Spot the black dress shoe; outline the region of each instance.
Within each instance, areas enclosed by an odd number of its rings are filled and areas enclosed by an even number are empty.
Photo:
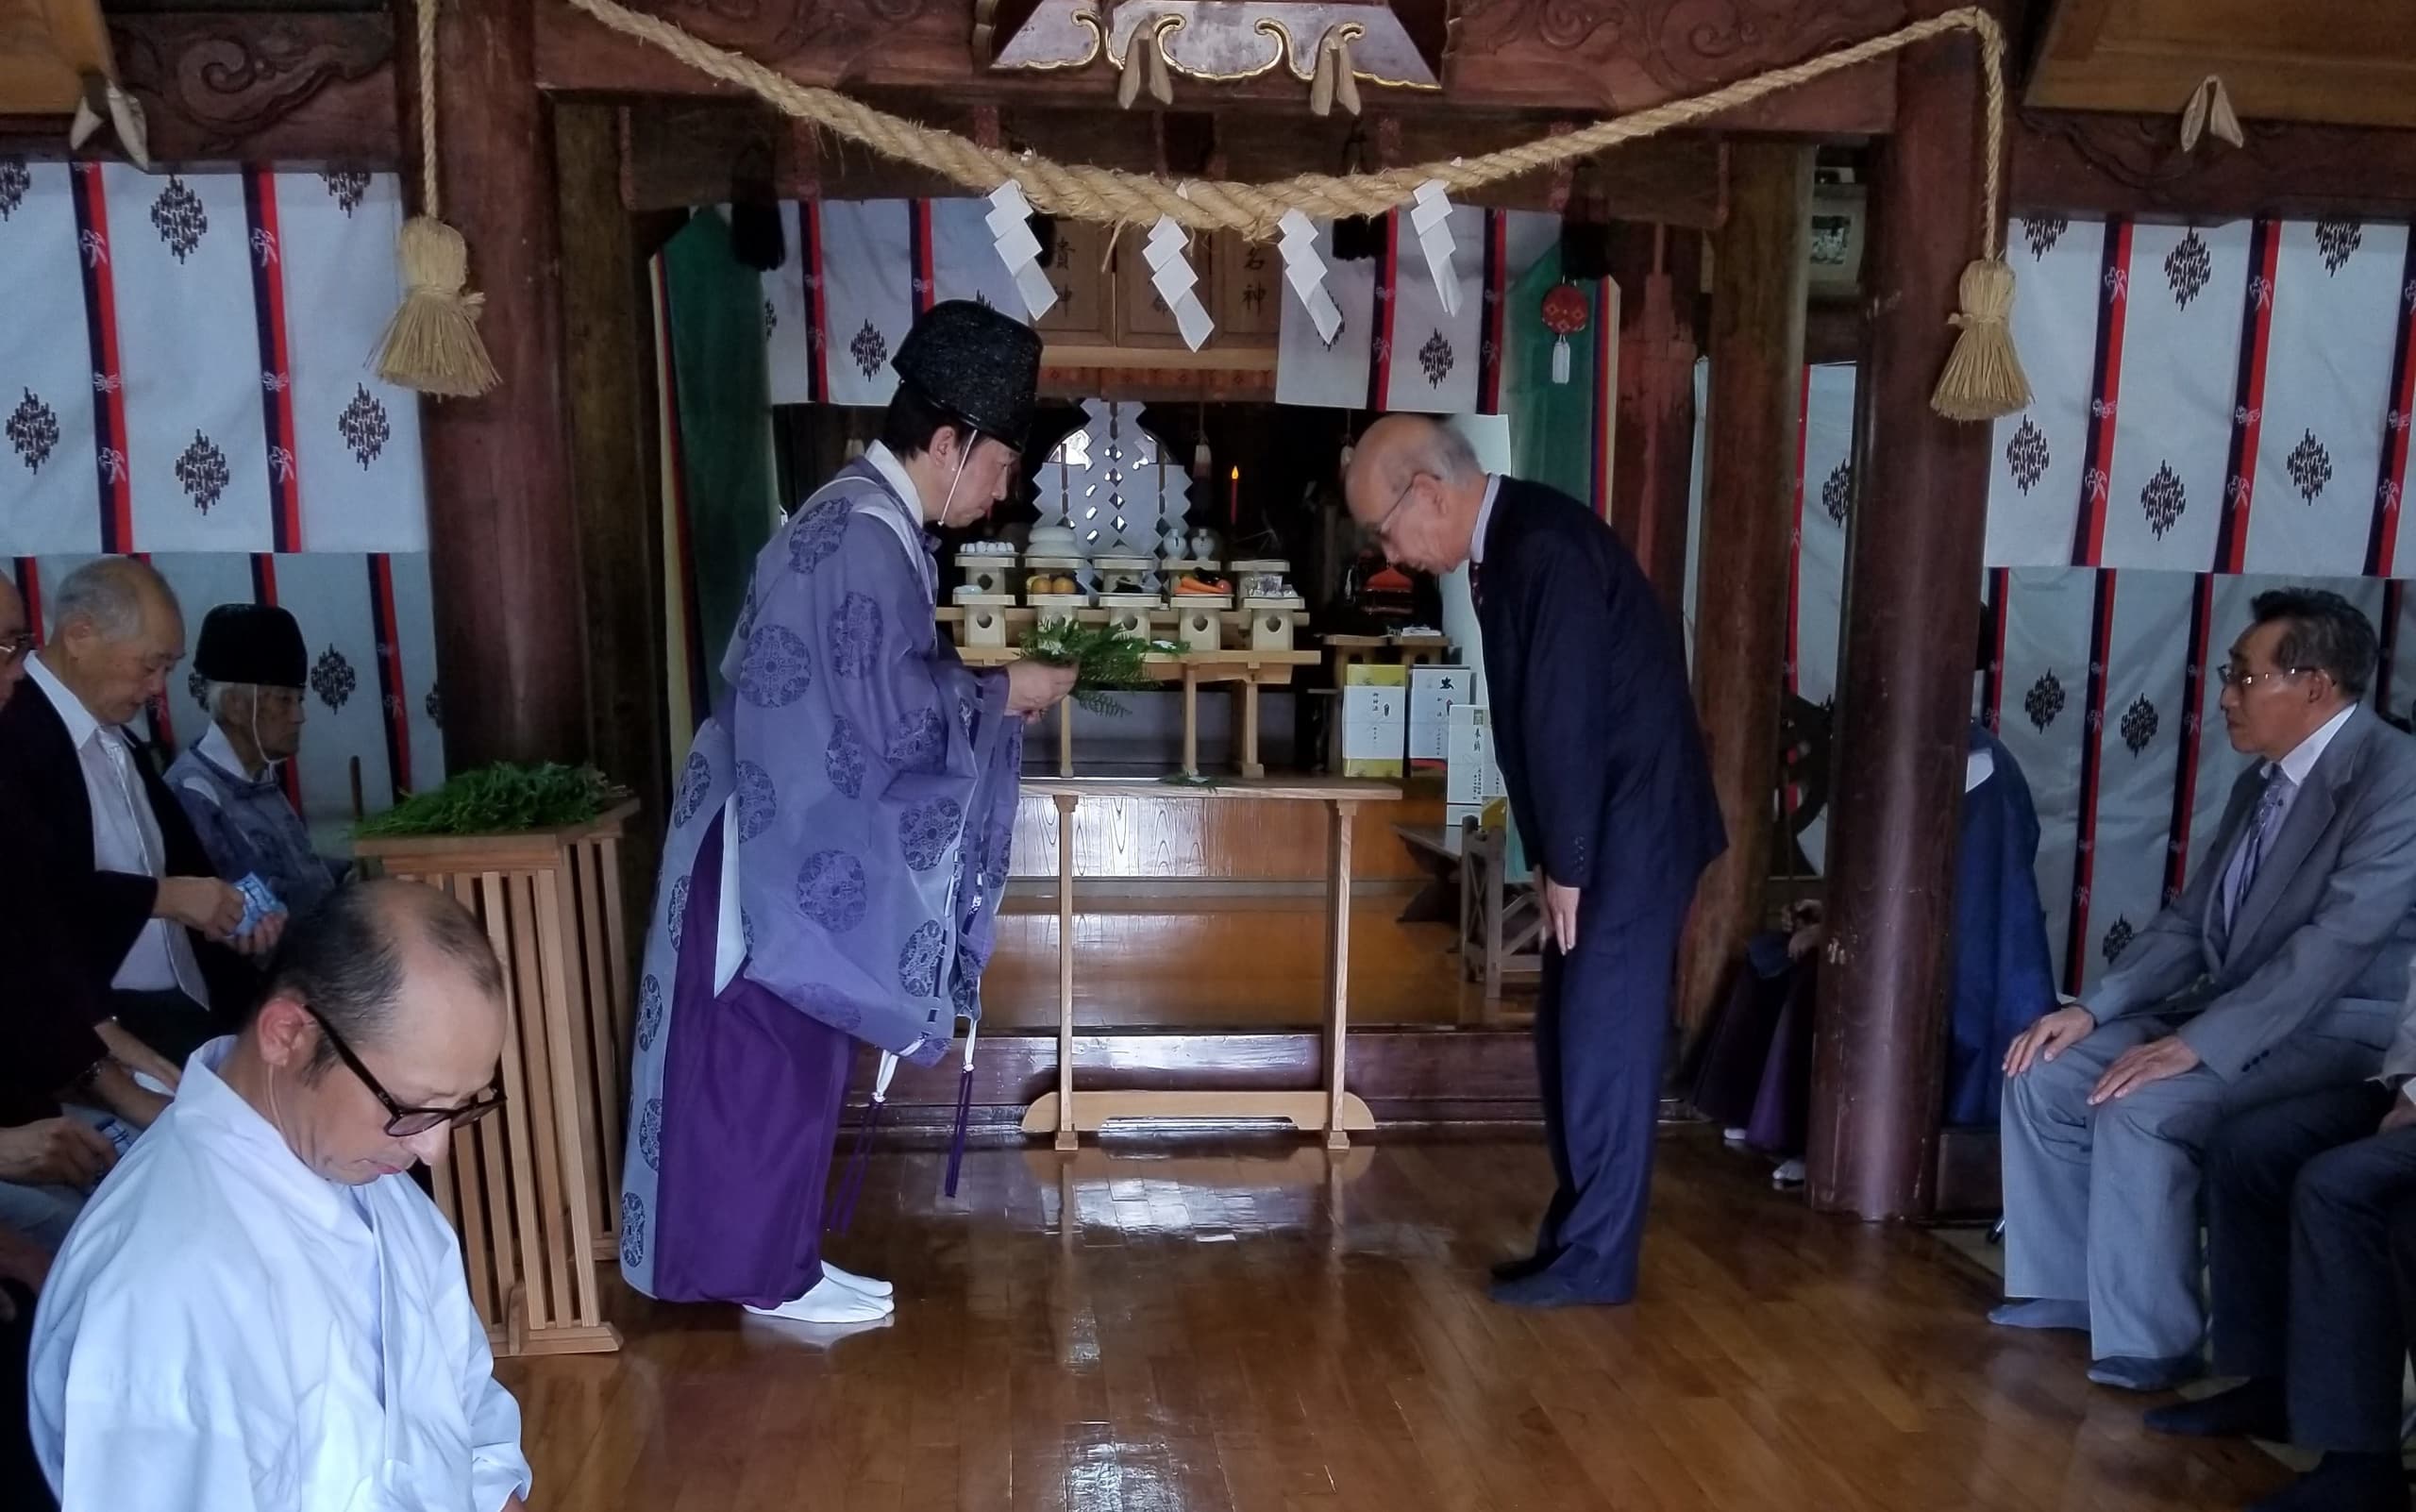
[[[2209,1438],[2247,1437],[2280,1442],[2288,1441],[2287,1407],[2283,1384],[2274,1378],[2255,1378],[2232,1388],[2200,1400],[2166,1404],[2144,1414],[2145,1426],[2159,1434]]]
[[[2408,1489],[2399,1455],[2393,1453],[2332,1452],[2325,1454],[2321,1464],[2282,1491],[2253,1505],[2248,1512],[2405,1512],[2408,1504]]]

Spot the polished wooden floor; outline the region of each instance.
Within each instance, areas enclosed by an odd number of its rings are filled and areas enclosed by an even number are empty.
[[[1325,903],[1317,895],[1239,894],[1217,898],[1112,899],[1082,907],[1074,916],[1076,1019],[1082,1028],[1285,1028],[1317,1026],[1324,1015]],[[1352,901],[1350,990],[1352,1022],[1359,1025],[1452,1025],[1477,1017],[1479,988],[1461,983],[1451,924],[1399,922],[1406,893],[1364,894]],[[987,1028],[1053,1028],[1058,1020],[1058,921],[1053,899],[1022,900],[1013,898],[998,922],[997,950],[982,983]]]
[[[1817,1218],[1698,1128],[1666,1134],[1643,1300],[1633,1308],[1532,1315],[1490,1306],[1480,1288],[1485,1263],[1519,1248],[1550,1180],[1536,1143],[1374,1143],[1330,1161],[1295,1141],[1056,1154],[1015,1149],[973,1151],[957,1201],[941,1199],[942,1153],[878,1156],[853,1235],[833,1245],[833,1259],[896,1280],[903,1304],[891,1325],[835,1340],[719,1307],[664,1308],[623,1297],[619,1355],[506,1363],[504,1376],[522,1397],[541,1512],[712,1512],[1181,1509],[1190,1512],[1556,1512],[1560,1509],[2005,1509],[2008,1512],[2176,1512],[2239,1505],[2287,1477],[2255,1449],[2159,1441],[2139,1430],[2139,1400],[2088,1386],[2079,1339],[1989,1331],[1980,1319],[1991,1291],[1976,1269],[1930,1235]]]

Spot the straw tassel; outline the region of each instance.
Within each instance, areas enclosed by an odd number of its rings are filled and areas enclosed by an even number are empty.
[[[2009,323],[2015,286],[2014,273],[2003,258],[1991,257],[1970,262],[1959,278],[1959,311],[1949,322],[1960,331],[1932,397],[1932,409],[1947,419],[1969,422],[1990,420],[2023,410],[2033,397],[2014,343]]]
[[[489,393],[500,380],[477,329],[484,296],[467,291],[467,249],[461,233],[441,220],[436,160],[437,82],[435,71],[437,0],[417,0],[423,213],[405,222],[397,242],[404,295],[381,340],[378,372],[388,382],[440,397],[471,397]]]

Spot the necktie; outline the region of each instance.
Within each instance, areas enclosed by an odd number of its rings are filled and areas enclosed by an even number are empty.
[[[1484,599],[1481,564],[1471,559],[1468,564],[1468,578],[1472,606],[1481,611]]]
[[[2291,781],[2277,765],[2270,774],[2235,865],[2225,894],[2224,925],[2228,931],[2256,877],[2278,826],[2283,807],[2295,788]]]

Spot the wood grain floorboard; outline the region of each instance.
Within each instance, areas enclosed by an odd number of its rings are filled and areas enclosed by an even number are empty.
[[[1812,1215],[1700,1128],[1664,1132],[1643,1298],[1634,1308],[1527,1315],[1492,1306],[1481,1290],[1485,1263],[1524,1247],[1550,1178],[1533,1141],[1381,1142],[1333,1167],[1286,1140],[970,1152],[957,1199],[939,1196],[944,1153],[878,1154],[853,1234],[831,1240],[833,1258],[897,1282],[902,1309],[888,1325],[840,1336],[713,1307],[665,1307],[616,1294],[627,1346],[616,1356],[506,1361],[545,1508],[603,1512],[1780,1512],[1865,1508],[1879,1512],[2170,1512],[2242,1505],[2288,1473],[2254,1449],[2159,1440],[2139,1429],[2140,1400],[2088,1386],[2079,1339],[1988,1329],[1988,1281],[1945,1244],[1917,1230],[1863,1227]]]

